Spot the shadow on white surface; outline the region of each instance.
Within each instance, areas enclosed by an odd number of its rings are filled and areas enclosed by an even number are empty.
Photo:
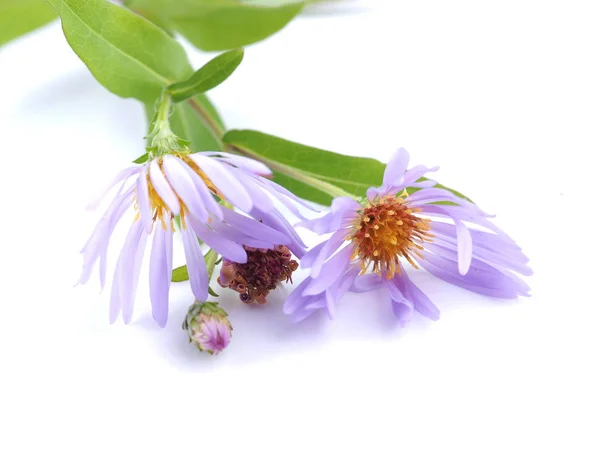
[[[399,325],[392,312],[387,291],[382,289],[365,294],[348,294],[340,301],[334,320],[330,320],[325,311],[319,311],[300,323],[293,324],[281,309],[287,293],[281,289],[272,293],[266,305],[246,305],[239,300],[234,292],[220,289],[218,301],[228,313],[233,326],[233,336],[230,346],[221,354],[213,356],[200,352],[188,342],[187,336],[180,326],[190,303],[184,299],[190,297],[188,283],[178,283],[172,288],[171,305],[168,323],[164,330],[158,327],[145,305],[138,305],[145,311],[138,313],[129,327],[140,330],[151,342],[152,351],[171,365],[195,372],[213,371],[225,365],[236,365],[280,359],[292,354],[298,354],[319,348],[324,349],[334,342],[378,344],[387,341],[402,340],[409,335],[418,335],[430,332],[440,324],[416,313],[410,323],[404,327]],[[510,308],[528,300],[495,300],[447,284],[423,270],[417,271],[412,270],[411,277],[419,286],[425,286],[425,291],[442,311],[442,320],[468,313],[475,316],[490,308],[500,315],[509,314]],[[138,302],[144,302],[146,297],[138,295]]]

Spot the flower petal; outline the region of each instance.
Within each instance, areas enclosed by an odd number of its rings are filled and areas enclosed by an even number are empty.
[[[149,193],[147,178],[147,167],[144,167],[138,177],[136,188],[136,196],[139,208],[140,215],[140,219],[142,222],[147,233],[151,233],[152,229],[152,214]]]
[[[120,182],[125,183],[129,177],[130,177],[142,170],[142,167],[138,166],[134,166],[122,170],[109,182],[107,186],[88,203],[87,208],[89,210],[94,210],[99,204],[104,197],[114,186]],[[118,197],[123,186],[121,188],[117,194]]]
[[[319,277],[311,278],[309,283],[302,293],[305,295],[315,295],[321,293],[330,286],[346,271],[350,264],[350,257],[353,251],[352,246],[346,246],[324,264]]]
[[[198,237],[219,254],[231,261],[239,263],[247,263],[247,254],[243,247],[239,244],[210,229],[205,225],[196,221],[190,220],[189,221]]]
[[[430,299],[412,282],[404,269],[402,269],[400,273],[393,277],[392,281],[398,288],[406,298],[412,302],[416,311],[425,316],[433,320],[438,320],[440,316],[440,311]]]
[[[143,232],[143,224],[139,221],[135,221],[130,228],[128,233],[116,266],[111,294],[109,317],[111,323],[114,323],[120,310],[122,312],[124,323],[130,323],[133,311],[133,306],[141,264],[146,242],[147,234]]]
[[[403,325],[407,324],[412,318],[414,310],[414,307],[411,301],[407,299],[394,283],[390,280],[386,280],[385,284],[388,289],[392,303],[392,307],[394,314],[400,322]]]
[[[153,160],[150,164],[150,168],[149,170],[151,183],[156,192],[174,215],[179,215],[180,211],[180,205],[179,200],[166,178],[161,169],[157,160]]]
[[[242,210],[246,211],[251,209],[253,202],[246,190],[238,180],[238,174],[236,169],[226,164],[220,163],[217,159],[204,156],[198,153],[189,156],[201,169],[208,177],[215,186],[227,199],[231,203]]]
[[[198,301],[202,302],[207,300],[208,295],[208,274],[203,255],[197,238],[191,227],[186,224],[182,224],[182,238],[184,250],[192,292]]]
[[[403,148],[399,148],[392,156],[385,169],[382,186],[391,187],[402,184],[409,160],[409,153]]]
[[[183,202],[191,214],[199,220],[205,223],[208,219],[208,213],[206,208],[202,201],[197,189],[197,187],[190,175],[184,168],[185,164],[175,157],[167,154],[163,159],[163,169],[168,181],[177,195]]]
[[[169,298],[169,291],[171,282],[173,249],[173,232],[171,229],[165,230],[160,223],[156,228],[154,234],[150,260],[150,297],[152,308],[152,314],[154,319],[161,327],[165,327],[168,318]],[[165,221],[170,227],[170,223],[167,218]]]

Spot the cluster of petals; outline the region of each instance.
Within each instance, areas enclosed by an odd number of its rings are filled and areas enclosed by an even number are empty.
[[[421,178],[427,173],[438,169],[419,166],[408,169],[409,156],[406,150],[400,149],[394,155],[385,169],[382,186],[368,189],[366,201],[362,204],[351,198],[341,197],[334,200],[330,212],[320,218],[303,222],[303,226],[319,234],[328,235],[328,239],[307,252],[301,259],[301,268],[310,269],[310,275],[288,296],[283,310],[296,321],[302,320],[318,310],[325,308],[332,317],[341,297],[348,291],[363,292],[381,288],[387,289],[394,314],[402,324],[408,322],[415,311],[434,320],[438,320],[440,312],[427,295],[412,282],[406,270],[408,266],[421,267],[444,281],[478,293],[497,298],[514,298],[528,295],[529,288],[517,274],[530,275],[532,271],[527,264],[528,260],[514,240],[492,223],[489,216],[471,202],[436,186],[436,182]],[[368,229],[371,234],[385,232],[389,234],[377,237],[367,234],[369,246],[365,246],[365,233],[359,236],[357,230],[370,219],[365,212],[370,208],[375,211],[384,210],[389,203],[401,212],[407,211],[406,215],[413,224],[412,235],[406,232],[406,220],[399,220],[396,235],[378,227]],[[393,245],[406,250],[371,270],[369,264],[373,260],[379,265],[378,255]],[[370,260],[366,260],[364,247],[373,249]],[[396,210],[388,210],[388,214],[396,214]],[[407,245],[401,246],[403,238]]]
[[[82,251],[84,261],[80,283],[88,281],[94,267],[98,261],[101,285],[105,282],[109,243],[116,226],[129,210],[135,210],[135,214],[116,264],[112,285],[109,319],[113,323],[121,312],[125,324],[132,320],[134,302],[143,256],[150,239],[150,297],[154,319],[163,327],[167,322],[169,303],[169,293],[173,260],[173,237],[176,230],[180,229],[191,288],[196,299],[203,301],[207,298],[209,281],[200,240],[230,261],[245,263],[247,258],[244,247],[273,248],[278,245],[286,245],[298,257],[303,256],[305,246],[296,232],[279,210],[282,203],[293,214],[299,214],[298,205],[305,204],[290,192],[266,178],[272,173],[263,163],[237,155],[217,152],[197,153],[169,153],[150,159],[147,163],[125,169],[116,176],[107,190],[118,189],[116,194],[98,223]],[[105,193],[92,206],[96,206]]]

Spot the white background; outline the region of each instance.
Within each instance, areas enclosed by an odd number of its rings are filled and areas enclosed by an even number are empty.
[[[191,298],[186,284],[173,287],[170,320],[165,330],[152,323],[147,296],[147,277],[141,277],[133,323],[108,325],[108,290],[100,295],[97,281],[74,289],[81,265],[79,253],[99,214],[85,211],[86,202],[119,170],[143,152],[145,122],[137,101],[121,99],[104,90],[70,50],[57,23],[0,49],[1,263],[0,448],[267,448],[348,448],[599,449],[598,280],[600,274],[596,156],[600,150],[600,14],[598,1],[378,1],[350,2],[344,15],[304,16],[270,39],[249,48],[240,69],[211,95],[230,127],[253,128],[330,150],[386,160],[394,149],[404,145],[412,154],[412,162],[443,166],[435,178],[468,194],[525,248],[535,272],[530,281],[532,298],[498,302],[447,285],[422,271],[412,276],[443,311],[438,323],[417,316],[406,329],[396,327],[385,291],[345,298],[334,322],[320,315],[293,327],[280,311],[285,292],[275,294],[264,308],[248,308],[228,292],[220,297],[234,325],[231,347],[217,357],[202,354],[189,344],[179,326]],[[192,54],[196,67],[213,55]]]

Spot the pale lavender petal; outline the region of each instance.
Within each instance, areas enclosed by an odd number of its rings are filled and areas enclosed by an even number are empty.
[[[348,234],[348,230],[343,229],[334,233],[326,242],[325,246],[324,246],[312,265],[311,276],[313,278],[318,277],[324,264],[338,249],[345,241]]]
[[[228,260],[242,264],[247,262],[247,255],[242,245],[226,238],[212,230],[205,225],[196,221],[187,219],[188,221],[199,238],[211,248]]]
[[[480,230],[470,229],[471,234],[475,248],[486,249],[492,252],[504,255],[506,257],[524,264],[530,260],[523,253],[520,247],[511,239],[506,236],[499,235]],[[431,232],[435,234],[436,238],[442,239],[448,242],[456,243],[456,228],[450,224],[433,221],[430,222]]]
[[[143,226],[140,221],[135,221],[130,228],[116,265],[111,295],[109,314],[110,323],[114,323],[121,309],[125,323],[129,323],[132,313],[134,296],[137,285],[141,263],[147,235],[143,231]]]
[[[404,269],[402,269],[400,273],[395,275],[392,281],[398,288],[406,298],[412,302],[416,311],[425,316],[433,320],[438,320],[440,316],[440,311],[430,299],[412,282]]]
[[[265,249],[271,249],[280,244],[280,241],[274,242],[267,234],[263,235],[260,235],[260,238],[255,238],[245,233],[222,222],[218,223],[211,223],[211,229],[225,239],[244,245],[251,247]]]
[[[261,187],[257,185],[255,177],[241,172],[239,174],[238,180],[243,186],[250,196],[252,200],[252,208],[248,209],[239,208],[244,212],[249,213],[254,210],[259,210],[263,212],[271,212],[275,207],[272,200]]]
[[[121,218],[125,211],[133,202],[133,194],[134,188],[132,185],[125,193],[117,195],[113,200],[103,215],[97,223],[90,237],[82,249],[80,253],[96,253],[99,243],[103,243],[105,240],[105,235],[107,226],[116,219],[116,222]]]
[[[123,277],[125,281],[122,280],[122,286],[124,286],[122,301],[122,315],[124,323],[127,324],[131,321],[133,314],[133,308],[143,257],[145,250],[148,235],[144,232],[142,224],[140,222],[139,239],[134,255],[130,255],[131,261],[124,269]]]
[[[367,198],[369,201],[373,201],[376,197],[385,195],[387,188],[383,187],[377,187],[379,188],[374,187],[370,187],[369,189],[368,187],[366,194]]]
[[[173,231],[164,229],[160,222],[156,227],[154,234],[150,260],[150,297],[153,317],[160,326],[163,327],[167,324],[169,301],[169,291],[171,280],[173,248]]]
[[[238,176],[239,172],[236,173],[236,169],[226,164],[220,163],[216,159],[204,156],[199,153],[190,155],[190,157],[201,169],[208,177],[215,186],[227,199],[232,204],[242,210],[246,211],[251,209],[253,202],[246,190],[238,180]]]
[[[150,178],[153,188],[174,215],[179,215],[180,211],[180,205],[179,200],[161,170],[157,160],[153,160],[150,165]]]
[[[315,310],[320,309],[327,308],[327,298],[324,298],[323,295],[311,297],[313,300],[304,306],[304,309],[309,310]],[[332,317],[331,315],[330,313],[330,317]]]
[[[408,169],[404,175],[404,186],[415,186],[416,182],[428,172],[434,172],[438,170],[439,166],[429,168],[423,165],[419,165],[409,169]],[[431,185],[436,185],[436,181],[430,180],[424,183]]]
[[[296,208],[295,203],[303,206],[308,209],[317,212],[321,210],[311,203],[300,198],[284,187],[272,181],[265,178],[257,178],[257,182],[262,185],[273,195],[284,204],[284,205],[298,216],[303,217],[302,213]]]
[[[461,220],[461,216],[458,209],[449,209],[438,206],[429,205],[422,207],[422,212],[437,212],[440,214],[445,215],[453,220],[456,228],[458,253],[458,265],[460,274],[463,275],[468,272],[472,257],[473,247],[473,242],[469,230]]]
[[[311,315],[317,310],[315,309],[301,309],[291,314],[291,322],[293,323],[297,323],[304,320]]]
[[[311,300],[311,296],[307,296],[303,295],[303,291],[310,281],[308,277],[300,283],[288,296],[283,306],[283,312],[286,314],[292,314],[305,305]]]
[[[319,277],[309,279],[311,280],[303,292],[304,295],[315,295],[322,292],[334,283],[347,269],[350,263],[350,257],[353,251],[353,247],[349,245],[341,250],[326,263],[322,269]]]
[[[90,277],[96,260],[100,257],[100,276],[101,288],[103,287],[105,278],[106,264],[105,260],[111,235],[116,225],[130,205],[133,200],[133,186],[126,193],[120,196],[116,197],[96,226],[88,241],[82,250],[84,262],[81,276],[77,283],[80,284],[86,283]]]
[[[428,252],[424,252],[424,259],[419,261],[420,265],[434,275],[443,280],[450,283],[469,290],[493,297],[502,298],[516,298],[521,292],[520,286],[515,283],[512,278],[497,270],[485,264],[475,260],[471,271],[465,275],[461,275],[456,268],[456,263]],[[481,268],[487,266],[484,270]]]
[[[323,241],[305,253],[300,262],[302,268],[310,268],[316,259],[319,255],[321,251],[328,241]]]
[[[274,229],[266,225],[251,218],[238,213],[227,208],[222,207],[223,220],[236,229],[242,231],[249,236],[257,239],[262,240],[276,244],[286,245],[291,243],[291,238],[286,234],[280,231]]]
[[[467,227],[459,220],[455,220],[457,232],[458,266],[460,275],[465,275],[469,270],[472,258],[473,245],[470,233]]]
[[[182,162],[177,158],[167,154],[163,159],[163,169],[168,181],[177,195],[183,202],[191,214],[199,220],[205,223],[208,219],[208,213],[205,206],[197,192],[196,185],[185,169],[186,164]]]
[[[184,170],[192,181],[195,187],[197,195],[200,195],[200,200],[206,210],[211,214],[221,220],[223,219],[221,207],[217,202],[213,194],[207,186],[204,181],[189,165],[184,162],[179,160],[178,162],[183,170]]]
[[[420,207],[421,213],[435,216],[448,217],[480,225],[485,227],[511,240],[509,236],[502,230],[480,213],[469,209],[463,206],[437,205],[425,205]]]
[[[337,231],[341,228],[348,222],[358,217],[358,211],[362,208],[360,204],[351,198],[343,197],[339,197],[333,200],[331,211],[323,216],[319,218],[301,222],[297,225],[319,234],[324,234]]]
[[[381,185],[388,187],[401,184],[403,181],[406,170],[409,160],[409,153],[403,148],[399,148],[392,156],[385,169],[383,179],[383,184]]]
[[[140,173],[138,177],[136,189],[136,196],[139,208],[140,215],[140,219],[142,222],[147,233],[151,233],[152,229],[152,213],[149,195],[149,189],[147,179],[147,168],[145,167]]]
[[[339,300],[350,288],[360,272],[360,268],[356,267],[351,269],[342,276],[331,286],[325,292],[325,301],[328,312],[330,318],[333,319],[335,312],[336,305]]]
[[[534,273],[531,268],[521,261],[508,255],[498,253],[479,246],[475,245],[473,251],[473,258],[481,261],[500,269],[509,269],[524,275],[530,275]],[[434,242],[425,245],[433,252],[436,253],[438,248],[451,249],[456,255],[457,246],[456,239],[449,236],[436,235]]]
[[[385,284],[388,289],[392,303],[392,309],[396,317],[403,325],[409,322],[412,318],[414,310],[414,307],[411,301],[407,299],[394,283],[390,280],[386,280]]]
[[[436,181],[432,180],[425,180],[427,181],[422,181],[414,182],[410,184],[406,184],[406,188],[417,188],[419,189],[430,188],[434,187],[437,183]],[[398,190],[399,191],[405,188],[403,186],[403,188]]]
[[[270,213],[267,213],[257,210],[250,211],[250,215],[256,219],[262,222],[271,228],[275,229],[284,233],[291,238],[291,242],[287,245],[294,254],[299,258],[300,258],[304,255],[306,246],[295,230],[280,212],[276,210],[271,211]]]
[[[182,226],[182,238],[185,256],[187,265],[191,288],[193,293],[197,300],[202,302],[206,300],[208,296],[208,275],[202,252],[197,238],[195,234],[189,226]]]
[[[352,292],[361,293],[368,292],[382,287],[383,280],[381,276],[371,273],[372,274],[367,274],[357,277],[351,289]]]
[[[96,208],[104,197],[114,186],[120,182],[125,182],[128,178],[142,170],[142,166],[134,166],[122,170],[112,179],[104,189],[91,200],[87,206],[87,209],[92,210]]]
[[[214,158],[218,160],[221,159],[230,163],[241,170],[244,170],[252,174],[267,176],[272,174],[271,170],[263,163],[253,159],[237,155],[220,152],[214,152],[203,152],[203,155],[208,156],[218,156],[222,158]]]

